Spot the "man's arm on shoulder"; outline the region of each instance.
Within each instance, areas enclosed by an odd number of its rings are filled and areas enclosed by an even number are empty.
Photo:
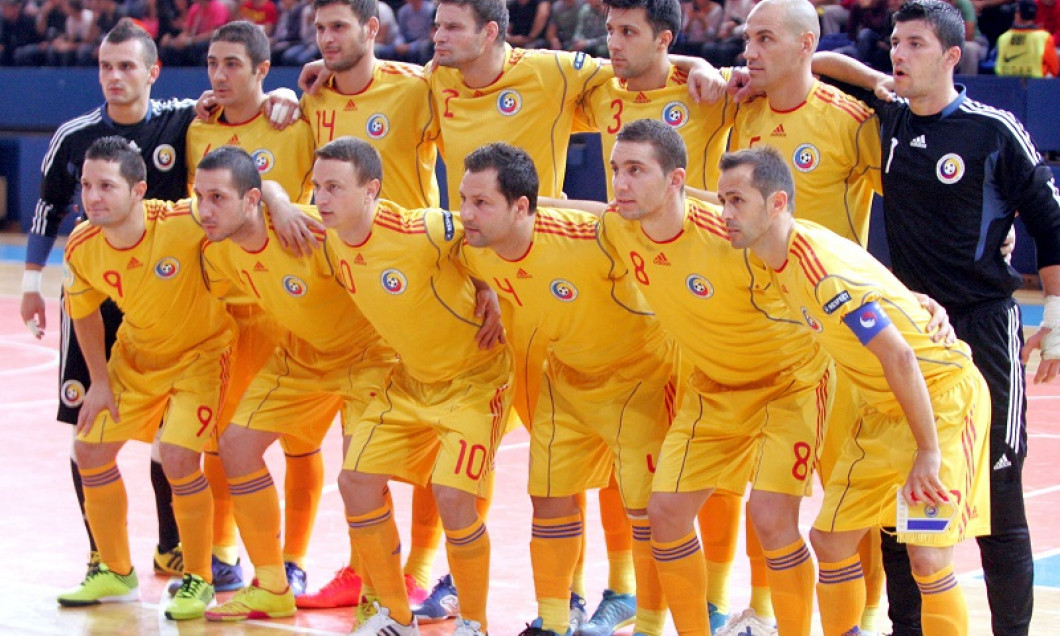
[[[872,91],[880,100],[887,101],[892,99],[894,86],[892,77],[869,67],[849,56],[827,51],[815,53],[812,58],[811,69],[814,74],[827,76],[838,81]]]
[[[288,194],[277,181],[265,180],[262,187],[262,198],[282,246],[287,250],[299,256],[306,256],[319,247],[319,243],[313,234],[313,230],[324,231],[323,225],[318,221],[306,215],[291,200]]]

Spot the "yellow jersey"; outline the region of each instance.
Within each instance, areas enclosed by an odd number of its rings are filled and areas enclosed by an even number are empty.
[[[718,166],[728,140],[729,133],[735,119],[736,105],[728,95],[714,103],[696,103],[689,94],[687,73],[672,65],[665,87],[647,91],[632,91],[627,88],[626,80],[615,77],[586,93],[582,100],[581,108],[589,128],[600,132],[607,183],[608,200],[614,199],[610,158],[618,132],[626,123],[639,119],[657,119],[673,127],[685,139],[688,155],[686,185],[716,192],[719,173]],[[728,79],[732,69],[723,69],[721,74]]]
[[[426,71],[441,132],[441,149],[448,175],[449,207],[459,208],[459,187],[463,173],[463,160],[471,152],[491,142],[503,141],[526,151],[534,161],[540,180],[539,195],[560,198],[564,181],[568,146],[578,102],[586,91],[613,77],[612,68],[581,52],[577,53],[518,49],[505,45],[505,59],[501,75],[489,86],[477,89],[467,87],[460,72],[455,68],[427,66]]]
[[[315,143],[319,147],[341,136],[351,136],[370,142],[381,154],[383,169],[382,198],[395,201],[410,208],[438,207],[439,203],[439,186],[435,175],[437,124],[428,86],[420,66],[388,61],[377,61],[370,84],[360,93],[348,95],[340,93],[335,87],[333,79],[315,95],[304,94],[301,99],[301,108],[314,132]],[[414,152],[416,161],[410,160]]]
[[[775,147],[788,159],[795,181],[795,204],[799,217],[816,222],[863,246],[867,244],[873,192],[882,194],[880,124],[873,110],[833,87],[816,80],[806,101],[791,111],[776,111],[771,108],[767,99],[758,99],[738,107],[729,149],[738,150],[764,143]]]
[[[142,206],[145,222],[144,235],[135,246],[124,249],[112,248],[104,236],[102,228],[83,222],[70,234],[65,251],[64,301],[67,314],[75,320],[89,316],[109,296],[126,315],[118,331],[118,339],[140,351],[165,356],[185,353],[212,341],[211,345],[230,343],[234,333],[234,324],[220,300],[212,296],[204,284],[199,254],[202,231],[191,212],[189,199],[174,203],[147,199]]]
[[[273,129],[263,111],[247,122],[240,124],[229,124],[223,121],[223,110],[206,121],[195,119],[189,127],[186,138],[187,152],[188,192],[191,193],[198,162],[213,149],[224,145],[237,146],[247,151],[253,158],[262,179],[277,181],[285,190],[293,202],[300,203],[309,203],[312,197],[311,176],[314,146],[312,132],[306,120],[299,120],[282,131]]]
[[[369,237],[361,245],[348,245],[330,229],[325,247],[330,264],[350,296],[387,343],[395,349],[409,374],[419,382],[432,383],[451,380],[503,354],[504,346],[481,351],[474,340],[482,321],[475,317],[476,289],[470,277],[459,261],[458,254],[464,235],[463,226],[452,212],[436,209],[405,210],[393,202],[379,200]]]
[[[929,389],[948,378],[959,377],[964,369],[974,366],[969,347],[960,340],[953,344],[934,343],[926,330],[930,315],[919,303],[915,296],[881,264],[859,246],[814,223],[798,220],[788,242],[788,259],[779,271],[771,272],[774,293],[782,297],[790,312],[833,358],[839,371],[849,377],[861,397],[875,409],[891,414],[901,413],[901,409],[886,379],[880,362],[864,345],[879,331],[892,323],[912,348]]]
[[[282,247],[270,223],[266,220],[268,237],[265,246],[256,252],[249,252],[231,240],[203,243],[202,256],[207,283],[216,295],[227,297],[236,289],[241,297],[248,297],[273,317],[282,327],[317,350],[327,353],[362,351],[379,343],[378,334],[354,303],[336,278],[323,250],[316,250],[307,257],[293,255]],[[307,214],[319,220],[314,208],[300,205]],[[324,232],[313,232],[318,240],[325,241]]]
[[[570,210],[539,208],[535,214],[533,238],[529,250],[518,260],[508,261],[491,249],[463,246],[462,256],[473,276],[490,284],[502,301],[511,305],[511,322],[505,324],[511,343],[527,342],[532,338],[546,346],[554,357],[567,366],[584,373],[591,373],[610,368],[634,356],[638,360],[657,353],[665,336],[628,272],[619,272],[611,257],[598,242],[599,219],[588,213]],[[516,349],[516,357],[522,359],[526,352]]]
[[[769,278],[765,267],[753,268],[742,253],[732,248],[718,207],[686,197],[684,223],[678,235],[666,242],[657,242],[644,235],[639,222],[624,220],[614,208],[608,208],[602,219],[601,241],[611,249],[620,272],[629,271],[663,327],[679,344],[683,356],[716,383],[731,387],[771,386],[778,375],[812,362],[825,363],[818,347],[790,316],[783,302],[768,290]]]

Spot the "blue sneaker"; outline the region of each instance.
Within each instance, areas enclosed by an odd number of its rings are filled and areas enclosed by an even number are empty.
[[[636,597],[631,594],[618,594],[609,589],[605,589],[602,600],[589,620],[581,626],[575,633],[580,636],[609,636],[618,629],[634,622],[636,615]]]
[[[216,592],[225,592],[237,590],[242,588],[244,584],[242,574],[242,570],[238,557],[235,564],[230,564],[226,563],[213,555],[211,566],[213,578],[213,585]]]
[[[286,575],[292,594],[296,597],[306,594],[307,586],[307,576],[304,570],[295,563],[287,560],[284,564]]]
[[[440,578],[425,601],[412,607],[412,613],[420,623],[431,623],[457,617],[460,613],[460,607],[457,592],[450,573]]]
[[[574,630],[568,629],[566,633],[561,635],[552,630],[547,630],[543,628],[543,622],[542,618],[538,617],[528,625],[526,629],[519,634],[519,636],[572,636]],[[582,597],[578,596],[579,600]]]
[[[712,603],[708,603],[708,613],[710,629],[712,634],[716,634],[720,629],[726,625],[729,619],[729,614],[720,612],[717,606]]]
[[[572,591],[570,598],[570,603],[569,634],[577,634],[579,629],[588,619],[588,615],[584,598],[578,594]]]

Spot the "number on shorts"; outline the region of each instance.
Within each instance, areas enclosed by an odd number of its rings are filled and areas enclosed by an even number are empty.
[[[798,442],[792,446],[796,460],[792,469],[792,475],[798,480],[803,481],[807,478],[810,472],[810,462],[812,455],[810,445],[805,442]]]
[[[205,432],[209,426],[212,420],[212,409],[204,405],[200,405],[197,410],[197,416],[200,422],[201,426],[199,430],[196,434],[196,437],[201,437]]]
[[[454,474],[459,474],[463,471],[471,480],[478,480],[481,476],[485,467],[487,452],[484,446],[480,444],[471,445],[469,450],[466,440],[460,440],[460,450]]]

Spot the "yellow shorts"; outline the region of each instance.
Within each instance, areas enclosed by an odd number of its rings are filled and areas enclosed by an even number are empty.
[[[488,476],[493,470],[494,455],[504,433],[510,407],[513,377],[510,350],[506,346],[484,364],[446,382],[424,383],[411,377],[400,362],[389,374],[382,391],[364,412],[353,433],[343,468],[364,473],[385,475],[420,486],[429,483],[447,486],[482,497],[486,494]]]
[[[178,356],[153,354],[134,350],[120,340],[114,344],[108,364],[108,373],[118,411],[119,421],[115,422],[106,409],[98,415],[92,427],[78,435],[78,439],[92,443],[114,442],[136,440],[151,443],[157,434],[159,421],[163,420],[161,441],[200,452],[213,433],[226,387],[230,365],[230,336],[217,343],[223,346],[201,347]]]
[[[835,396],[829,413],[825,439],[819,454],[820,456],[817,468],[818,476],[822,485],[826,485],[831,475],[844,444],[851,436],[859,418],[856,393],[853,385],[845,374],[837,371]]]
[[[946,533],[937,534],[911,533],[899,534],[898,541],[927,546],[952,546],[967,537],[989,534],[990,528],[988,439],[991,414],[988,388],[979,371],[970,366],[965,372],[929,388],[936,420],[942,460],[939,478],[951,493],[950,500],[957,504],[958,512]],[[825,532],[851,531],[880,526],[896,526],[896,492],[903,486],[913,462],[917,445],[902,413],[885,413],[863,405],[855,432],[844,444],[831,478],[826,485],[824,501],[814,526]]]
[[[673,416],[676,387],[675,366],[678,358],[676,344],[665,340],[656,355],[641,354],[610,369],[591,374],[580,373],[551,358],[543,377],[531,433],[528,491],[530,495],[540,497],[561,497],[607,486],[613,469],[626,508],[646,508],[651,491],[652,471],[659,458],[659,451]]]
[[[345,426],[352,426],[379,391],[389,369],[396,364],[396,357],[390,347],[380,344],[366,351],[321,352],[299,338],[289,334],[281,347],[277,348],[247,389],[231,422],[255,430],[277,433],[286,441],[285,450],[295,455],[317,449],[336,415],[341,414]]]
[[[811,477],[825,430],[826,421],[834,392],[835,372],[830,359],[819,353],[806,364],[764,386],[733,388],[713,382],[697,368],[691,375],[675,420],[664,441],[653,485],[654,492],[687,492],[715,489],[743,495],[749,480],[753,489],[807,497],[813,488]]]

